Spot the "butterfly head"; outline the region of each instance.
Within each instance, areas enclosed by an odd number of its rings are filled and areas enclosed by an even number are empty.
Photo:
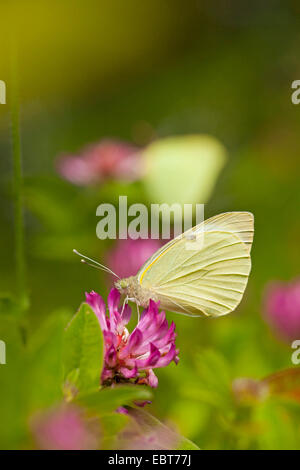
[[[115,286],[121,294],[131,298],[135,298],[135,299],[139,297],[139,291],[137,279],[135,276],[130,276],[130,277],[117,280],[115,283]]]
[[[128,293],[128,289],[130,284],[130,278],[123,278],[125,279],[121,279],[115,282],[115,286],[122,294],[126,294]]]
[[[156,301],[158,300],[155,295],[154,295],[147,289],[143,288],[138,281],[137,276],[132,276],[127,278],[121,279],[115,282],[115,286],[119,291],[122,294],[129,297],[131,299],[135,299],[136,303],[144,307],[147,307],[150,298]]]

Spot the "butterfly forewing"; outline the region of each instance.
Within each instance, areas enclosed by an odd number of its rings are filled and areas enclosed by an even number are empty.
[[[177,312],[193,315],[217,316],[226,314],[234,310],[241,300],[246,286],[251,267],[250,250],[253,237],[253,215],[248,213],[230,213],[219,215],[200,224],[186,233],[197,233],[201,229],[200,245],[196,245],[194,249],[187,249],[188,237],[179,237],[166,245],[147,262],[137,275],[141,286],[151,290],[160,299],[162,307]]]
[[[231,212],[227,213],[224,213],[214,216],[198,226],[199,230],[204,225],[206,231],[210,231],[219,230],[233,233],[243,242],[248,246],[249,252],[251,251],[254,233],[254,218],[252,213],[248,212]]]

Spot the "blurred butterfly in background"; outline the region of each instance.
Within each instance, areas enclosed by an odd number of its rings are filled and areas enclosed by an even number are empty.
[[[230,313],[238,306],[244,294],[251,268],[251,259],[250,254],[254,233],[254,219],[253,214],[246,212],[228,212],[213,217],[188,230],[164,245],[142,266],[136,275],[116,281],[115,286],[120,292],[126,296],[126,301],[130,300],[136,302],[137,306],[147,307],[150,300],[160,301],[160,308],[191,316],[216,317]],[[107,268],[97,262],[97,265],[118,277]]]

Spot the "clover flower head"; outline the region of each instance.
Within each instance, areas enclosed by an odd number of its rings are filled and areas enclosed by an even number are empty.
[[[100,430],[97,423],[86,418],[83,411],[74,405],[64,404],[42,412],[38,412],[32,419],[30,425],[35,443],[38,449],[59,450],[80,450],[97,449],[99,446]]]
[[[152,387],[157,387],[159,381],[152,369],[166,366],[173,360],[177,365],[179,351],[176,347],[175,342],[176,335],[174,321],[169,327],[164,310],[159,312],[159,304],[151,300],[148,307],[144,310],[138,323],[130,334],[126,327],[131,317],[131,309],[129,305],[119,308],[120,294],[117,289],[112,289],[108,297],[108,306],[109,316],[106,315],[106,307],[104,301],[100,295],[93,291],[86,294],[87,303],[91,306],[98,318],[104,336],[105,346],[105,357],[101,380],[102,384],[107,385],[124,382],[132,382],[138,384],[146,384]]]
[[[283,340],[290,341],[299,338],[300,332],[300,280],[298,279],[289,283],[279,282],[275,282],[268,286],[265,295],[264,304],[265,302],[265,319],[271,327]]]
[[[140,178],[142,173],[142,162],[137,148],[125,142],[114,140],[105,139],[97,143],[92,144],[84,148],[77,154],[67,154],[59,157],[57,163],[57,171],[63,178],[76,185],[84,186],[102,183],[108,179],[126,181],[134,181]]]

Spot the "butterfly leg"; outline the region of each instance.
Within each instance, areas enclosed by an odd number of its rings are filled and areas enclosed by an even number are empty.
[[[139,307],[136,299],[135,298],[131,298],[127,296],[126,297],[123,304],[122,311],[122,315],[123,313],[123,311],[125,307],[126,302],[128,304],[129,301],[135,302],[137,307],[138,320],[139,322],[140,318]]]
[[[129,301],[136,302],[136,299],[134,298],[132,298],[127,295],[124,300],[122,310],[122,314],[123,312],[124,307],[125,309],[125,304],[128,304]]]
[[[124,300],[122,308],[121,315],[123,315],[124,309],[126,304],[128,304],[129,297],[127,296],[129,295],[127,295]]]
[[[138,302],[136,301],[137,312],[138,318],[138,323],[140,320],[140,315]]]

